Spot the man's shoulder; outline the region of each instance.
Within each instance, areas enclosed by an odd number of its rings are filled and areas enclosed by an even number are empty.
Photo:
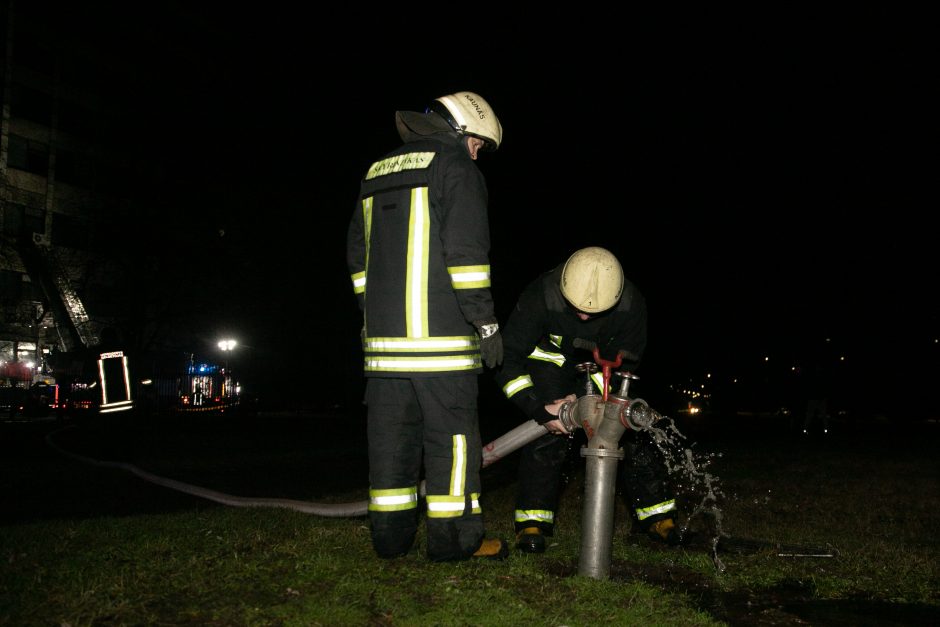
[[[646,300],[644,295],[634,283],[625,278],[621,299],[617,306],[617,310],[622,311],[637,311],[646,309]]]
[[[451,136],[443,134],[436,134],[429,136],[413,139],[403,143],[396,148],[390,151],[386,156],[392,156],[412,152],[432,152],[450,156],[460,156],[462,145],[460,141]],[[465,154],[467,150],[462,150]]]
[[[531,305],[551,311],[559,311],[563,309],[564,305],[558,285],[558,278],[561,268],[554,268],[544,272],[531,281],[523,290],[519,300],[526,301]]]
[[[426,169],[459,165],[475,166],[465,149],[461,153],[461,146],[452,142],[443,136],[439,139],[435,136],[408,141],[387,152],[371,164],[365,175],[367,180],[382,174],[389,174],[410,169]]]

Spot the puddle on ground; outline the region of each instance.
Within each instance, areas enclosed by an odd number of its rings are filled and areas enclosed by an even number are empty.
[[[633,564],[622,560],[612,560],[609,581],[626,583],[640,581],[669,593],[685,595],[696,608],[733,627],[783,627],[813,625],[842,627],[935,627],[940,624],[940,607],[920,604],[900,604],[864,599],[845,599],[827,600],[814,598],[815,588],[807,582],[786,581],[772,588],[725,591],[718,589],[710,577],[677,565],[662,566]],[[545,564],[549,574],[561,577],[569,577],[578,575],[578,564],[554,562]]]

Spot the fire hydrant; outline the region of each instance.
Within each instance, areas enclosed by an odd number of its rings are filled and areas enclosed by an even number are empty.
[[[662,418],[641,399],[629,399],[629,384],[636,376],[627,371],[612,373],[610,369],[620,365],[620,357],[614,362],[602,360],[595,348],[595,361],[604,368],[604,395],[590,393],[562,405],[558,417],[570,432],[577,428],[583,428],[587,437],[587,445],[581,448],[581,454],[585,459],[585,491],[582,512],[582,533],[579,574],[596,579],[607,579],[610,570],[616,496],[617,464],[625,455],[619,442],[626,429],[640,431]],[[610,376],[615,373],[621,377],[618,394],[607,394]],[[591,374],[593,364],[581,364],[579,369]]]

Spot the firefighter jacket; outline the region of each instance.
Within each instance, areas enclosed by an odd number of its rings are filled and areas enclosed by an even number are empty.
[[[569,394],[583,395],[586,387],[576,382],[586,380],[574,370],[577,363],[594,362],[593,353],[575,345],[575,340],[583,340],[597,345],[602,359],[615,360],[619,351],[626,351],[619,368],[626,370],[636,369],[644,351],[647,337],[647,312],[645,298],[632,283],[626,279],[621,299],[613,309],[583,322],[561,294],[559,283],[562,265],[536,278],[524,290],[503,329],[504,361],[502,367],[496,374],[496,379],[506,397],[513,401],[526,415],[541,424],[555,418],[544,410],[544,406]],[[527,365],[532,360],[557,366],[559,375],[540,379],[538,395]],[[601,391],[603,378],[600,369],[593,379]],[[540,372],[549,372],[553,369],[539,368]]]
[[[366,376],[399,377],[440,376],[482,372],[479,338],[472,321],[496,320],[490,287],[488,197],[484,178],[467,151],[464,140],[454,134],[438,133],[411,140],[371,165],[361,183],[360,194],[347,234],[347,263],[364,320],[363,333],[364,371]]]

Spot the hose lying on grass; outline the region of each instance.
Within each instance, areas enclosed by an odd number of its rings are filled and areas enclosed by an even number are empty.
[[[67,451],[56,445],[52,438],[58,431],[46,435],[47,444],[64,456],[95,466],[125,470],[149,482],[165,487],[230,506],[241,507],[261,507],[286,508],[305,513],[329,517],[352,517],[363,516],[367,514],[368,501],[345,503],[320,503],[278,498],[250,498],[231,495],[159,476],[144,470],[132,464],[119,462],[97,460]],[[73,428],[74,424],[61,430]]]
[[[276,498],[254,498],[235,496],[159,476],[128,463],[98,460],[64,450],[54,442],[52,436],[76,425],[71,425],[47,435],[45,439],[49,446],[64,456],[95,466],[125,470],[151,483],[227,505],[238,507],[261,507],[282,508],[325,517],[360,517],[368,514],[368,500],[344,503],[322,503]],[[483,447],[483,468],[501,459],[506,455],[546,433],[545,428],[530,420]],[[419,492],[424,496],[424,482],[422,481]]]
[[[66,451],[54,443],[52,436],[61,431],[76,426],[72,425],[47,435],[45,439],[49,446],[64,456],[95,466],[125,470],[151,483],[230,506],[283,508],[314,515],[337,518],[366,516],[368,512],[368,500],[342,503],[322,503],[275,498],[250,498],[231,495],[159,476],[143,470],[133,464],[98,460]],[[830,547],[808,547],[792,545],[777,545],[766,541],[724,537],[718,544],[718,549],[731,552],[753,553],[770,548],[774,549],[779,557],[836,557],[839,553]],[[510,453],[545,433],[545,428],[532,421],[528,421],[483,447],[483,457],[482,468],[494,463]],[[689,536],[684,544],[696,544]],[[424,481],[419,491],[424,496]]]

